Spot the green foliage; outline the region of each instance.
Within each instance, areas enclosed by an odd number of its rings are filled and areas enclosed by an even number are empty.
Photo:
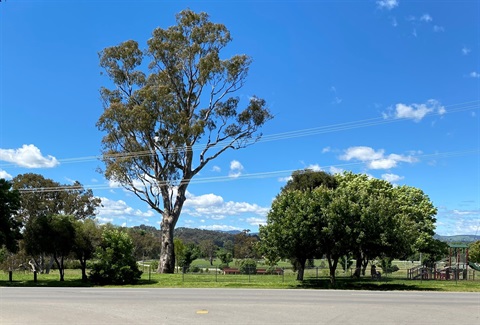
[[[233,261],[233,258],[232,253],[223,248],[221,248],[217,251],[216,255],[217,257],[221,262],[221,263],[226,265],[227,267],[229,263]]]
[[[240,233],[234,236],[234,255],[233,253],[234,258],[241,258],[239,259],[248,258],[256,258],[261,257],[256,247],[256,243],[258,242],[258,237],[256,236],[249,235],[250,230],[245,230]]]
[[[339,258],[339,264],[340,264],[343,271],[346,271],[350,269],[353,264],[353,261],[351,256],[350,255],[346,255]]]
[[[392,264],[393,258],[387,257],[385,257],[380,260],[380,266],[382,269],[383,273],[388,274],[395,272],[399,270],[399,267],[396,265]]]
[[[473,243],[469,246],[469,261],[475,263],[480,263],[480,240]]]
[[[113,84],[111,89],[102,86],[100,93],[104,104],[104,111],[96,124],[105,135],[102,140],[103,161],[106,167],[104,172],[107,179],[114,180],[140,197],[162,216],[161,228],[162,234],[161,264],[159,268],[161,272],[172,273],[174,268],[173,230],[180,216],[189,183],[207,164],[229,149],[240,149],[257,141],[261,135],[258,131],[272,117],[263,99],[253,96],[245,103],[233,94],[242,88],[246,80],[251,60],[247,55],[235,55],[228,59],[221,59],[220,53],[231,41],[230,33],[224,25],[210,22],[207,13],[196,13],[187,9],[176,15],[176,25],[164,29],[159,27],[154,30],[145,50],[141,50],[137,42],[132,40],[104,49],[100,54],[100,63]],[[139,152],[150,152],[150,155],[131,155]],[[169,195],[174,187],[176,195]]]
[[[337,184],[335,177],[325,172],[321,171],[314,171],[310,169],[305,169],[292,172],[292,177],[282,189],[282,192],[291,190],[310,191],[320,186],[323,186],[327,188],[332,189],[336,188]]]
[[[102,244],[97,248],[96,253],[97,262],[94,264],[90,273],[90,278],[92,282],[103,285],[110,284],[129,284],[136,283],[140,278],[142,273],[139,269],[133,255],[133,243],[128,234],[117,229],[112,230],[106,229],[102,235]]]
[[[198,246],[192,243],[188,243],[190,244],[185,245],[185,248],[182,253],[178,258],[178,266],[182,267],[186,271],[190,266],[193,261],[198,258],[200,254]]]
[[[242,259],[240,263],[240,269],[239,269],[241,274],[256,274],[256,272],[257,264],[255,260],[251,259]]]
[[[17,211],[20,209],[20,193],[16,190],[12,190],[12,184],[4,179],[0,179],[0,247],[4,246],[8,251],[16,252],[18,248],[17,244],[17,240],[21,238],[20,230],[23,224],[16,218]]]

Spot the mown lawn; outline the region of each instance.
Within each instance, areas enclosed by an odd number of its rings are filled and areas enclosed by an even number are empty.
[[[337,279],[336,283],[333,287],[328,278],[324,276],[317,277],[315,273],[310,273],[303,282],[296,281],[296,275],[292,272],[287,272],[283,275],[229,275],[217,274],[213,271],[196,274],[160,274],[145,272],[138,284],[125,286],[129,287],[150,288],[252,288],[279,289],[294,289],[298,288],[313,289],[369,290],[375,290],[390,291],[394,290],[411,291],[444,291],[467,292],[480,292],[480,275],[473,281],[435,281],[431,280],[425,281],[418,281],[396,278],[384,278],[378,281],[371,280],[368,276],[357,281],[346,275],[340,275]],[[65,270],[65,282],[60,282],[58,272],[54,270],[49,274],[37,274],[37,282],[33,282],[33,272],[14,272],[13,277],[13,282],[9,282],[8,272],[0,272],[0,286],[14,286],[19,287],[23,286],[54,287],[87,287],[93,285],[81,282],[81,274],[79,270]]]

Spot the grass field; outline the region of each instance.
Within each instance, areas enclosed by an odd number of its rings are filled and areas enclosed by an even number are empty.
[[[174,274],[159,274],[148,272],[148,267],[141,280],[134,286],[125,287],[150,288],[194,288],[198,287],[205,288],[254,288],[277,289],[293,289],[297,288],[316,289],[371,290],[437,291],[480,292],[480,273],[475,281],[470,280],[448,281],[438,281],[430,280],[426,281],[414,280],[408,280],[404,277],[384,277],[380,280],[376,281],[366,277],[356,280],[352,279],[348,273],[339,273],[335,287],[331,285],[328,277],[321,274],[317,277],[315,269],[307,271],[304,282],[297,281],[295,273],[290,270],[286,271],[284,275],[224,275],[212,271],[200,273]],[[6,286],[19,287],[23,286],[54,287],[87,287],[93,285],[81,282],[81,274],[79,270],[65,270],[65,282],[60,282],[58,272],[54,270],[49,274],[37,274],[37,282],[33,282],[33,272],[13,272],[13,281],[9,283],[9,276],[7,272],[0,272],[0,286]]]

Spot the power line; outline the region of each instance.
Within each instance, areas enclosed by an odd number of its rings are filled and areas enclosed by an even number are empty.
[[[335,132],[343,131],[392,123],[408,120],[411,119],[406,117],[400,118],[389,118],[380,117],[335,124],[280,133],[262,136],[258,141],[254,140],[247,141],[247,145],[249,144],[276,141],[316,135]],[[59,163],[80,163],[98,160],[105,158],[132,158],[152,155],[152,151],[148,150],[115,154],[109,155],[103,155],[58,159]],[[450,109],[445,112],[429,112],[424,116],[435,116],[461,112],[468,110],[476,109],[480,108],[480,101],[476,100],[445,106],[443,106]],[[199,144],[192,146],[192,150],[202,150],[206,148],[206,144]],[[167,150],[170,153],[186,150],[184,147],[174,147]],[[14,163],[0,165],[0,168],[16,166]],[[229,143],[229,141],[219,142],[219,147]]]
[[[236,177],[229,176],[205,177],[197,177],[187,180],[192,184],[216,183],[249,179],[256,179],[289,176],[297,169],[293,169],[291,170],[284,170],[260,172],[256,173],[243,174]],[[427,154],[411,156],[414,158],[441,158],[456,157],[480,153],[480,149],[473,149],[469,150]],[[24,193],[35,192],[50,192],[67,191],[79,189],[71,186],[61,186],[57,187],[21,189],[19,191]],[[364,164],[366,162],[360,161],[361,162],[356,162],[330,165],[322,166],[322,169],[341,168],[356,166]],[[114,188],[123,188],[120,184],[117,187],[104,184],[97,185],[87,185],[83,187],[93,190],[108,190]]]

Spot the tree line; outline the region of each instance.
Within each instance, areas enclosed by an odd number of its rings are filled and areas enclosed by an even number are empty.
[[[302,280],[306,262],[310,259],[325,256],[328,262],[331,281],[335,283],[335,272],[339,262],[345,255],[356,260],[354,276],[358,278],[365,270],[369,262],[378,258],[405,258],[417,251],[434,253],[438,241],[433,238],[437,211],[426,194],[419,189],[407,186],[394,186],[386,181],[369,177],[363,174],[346,173],[333,175],[309,170],[293,172],[292,178],[275,198],[267,218],[267,224],[260,227],[261,248],[265,257],[274,265],[280,258],[288,258],[298,271],[297,276],[298,280]],[[445,246],[437,245],[439,250],[445,250]]]

